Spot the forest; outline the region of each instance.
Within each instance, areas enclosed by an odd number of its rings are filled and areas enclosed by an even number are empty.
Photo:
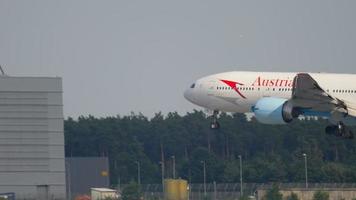
[[[219,120],[221,128],[213,131],[209,127],[211,118],[202,111],[195,110],[182,116],[175,112],[164,115],[158,112],[153,118],[148,118],[141,114],[130,113],[132,115],[100,118],[92,116],[82,116],[77,119],[69,118],[65,120],[65,153],[67,157],[100,156],[105,156],[109,158],[111,184],[126,183],[137,180],[137,162],[140,162],[141,182],[145,184],[152,183],[161,183],[161,164],[164,163],[165,178],[173,177],[173,156],[175,161],[176,176],[187,180],[192,183],[203,183],[203,161],[206,165],[207,182],[228,183],[239,182],[240,172],[239,155],[242,159],[243,182],[256,183],[282,182],[304,182],[305,162],[303,154],[307,154],[308,176],[309,182],[320,183],[343,183],[356,182],[356,145],[355,140],[348,140],[324,134],[324,130],[329,121],[313,118],[296,120],[287,125],[264,125],[257,122],[253,117],[248,120],[244,114],[221,114]]]

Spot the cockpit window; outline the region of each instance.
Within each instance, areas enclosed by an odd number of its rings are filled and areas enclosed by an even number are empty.
[[[195,88],[195,83],[194,83],[189,87],[191,88]]]

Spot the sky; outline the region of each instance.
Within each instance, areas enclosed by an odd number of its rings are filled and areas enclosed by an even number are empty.
[[[183,99],[183,91],[197,79],[210,74],[228,71],[248,70],[253,71],[275,71],[356,73],[356,0],[271,0],[267,1],[247,0],[226,0],[222,1],[210,0],[181,0],[177,1],[161,0],[111,0],[65,0],[61,1],[41,0],[0,0],[0,62],[8,76],[59,76],[63,78],[64,117],[74,117],[92,115],[98,117],[124,115],[140,112],[149,117],[158,112],[166,113],[176,111],[182,114],[199,108]]]

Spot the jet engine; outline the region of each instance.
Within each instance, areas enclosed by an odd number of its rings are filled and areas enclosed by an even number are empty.
[[[262,123],[267,124],[284,124],[289,123],[295,118],[299,116],[299,113],[287,99],[271,97],[264,97],[257,101],[256,105],[252,109],[254,113],[257,120]]]

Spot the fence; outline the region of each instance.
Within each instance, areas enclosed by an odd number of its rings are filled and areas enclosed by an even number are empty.
[[[15,193],[2,193],[0,194],[0,198],[1,198],[9,200],[15,200]]]
[[[223,183],[215,184],[211,183],[206,185],[206,194],[204,191],[204,184],[189,184],[189,200],[235,200],[239,199],[240,195],[240,183]],[[144,195],[144,199],[153,200],[158,200],[163,199],[162,184],[147,184],[142,186],[142,190]],[[324,189],[331,188],[336,189],[340,188],[341,189],[345,188],[356,189],[356,183],[308,183],[308,190]],[[273,184],[271,183],[246,183],[242,185],[243,190],[243,194],[249,196],[257,196],[257,190],[266,189],[264,190],[271,188]],[[282,189],[291,189],[300,188],[305,190],[305,183],[277,183],[278,187]]]
[[[217,200],[231,200],[240,198],[240,184],[215,184],[206,184],[206,194],[204,191],[204,184],[189,184],[189,200],[204,200],[208,199]],[[142,190],[144,195],[144,199],[163,199],[162,184],[148,184],[146,185],[142,185]],[[259,184],[243,184],[243,193],[249,195],[254,195],[255,192]]]

